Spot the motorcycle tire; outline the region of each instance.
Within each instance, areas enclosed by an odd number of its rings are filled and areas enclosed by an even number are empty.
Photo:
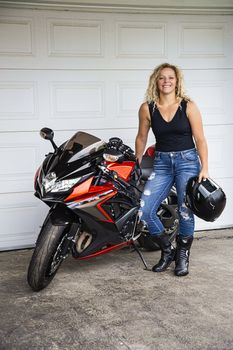
[[[52,280],[56,274],[61,264],[65,257],[61,254],[61,248],[66,236],[66,226],[61,226],[53,225],[51,221],[47,220],[43,226],[40,233],[28,268],[27,279],[29,285],[33,291],[39,291],[45,288]]]
[[[179,226],[179,222],[178,215],[176,210],[176,206],[172,207],[171,205],[163,204],[161,204],[160,208],[157,213],[159,217],[165,228],[165,232],[169,237],[170,242],[172,243],[175,239],[178,233]],[[148,251],[153,251],[160,250],[160,248],[156,242],[154,237],[150,234],[148,230],[146,229],[147,230],[142,230],[141,236],[138,238],[138,242],[140,246],[141,247]]]

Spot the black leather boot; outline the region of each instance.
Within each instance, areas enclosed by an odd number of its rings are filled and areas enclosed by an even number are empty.
[[[175,264],[175,275],[178,276],[184,276],[188,274],[189,273],[188,266],[189,268],[189,263],[190,249],[193,241],[193,237],[191,236],[178,236],[177,243],[176,253]]]
[[[176,251],[170,243],[168,235],[164,233],[162,233],[162,234],[154,236],[154,240],[159,246],[161,250],[161,257],[159,261],[152,269],[153,272],[161,272],[166,270],[175,258],[175,253]]]

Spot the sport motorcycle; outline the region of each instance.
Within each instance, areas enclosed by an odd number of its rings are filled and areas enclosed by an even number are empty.
[[[50,141],[54,151],[47,154],[42,164],[36,172],[34,182],[35,196],[44,202],[50,208],[39,233],[31,259],[28,267],[27,280],[32,290],[37,291],[42,290],[51,282],[65,258],[70,254],[74,259],[83,260],[99,256],[124,247],[130,247],[138,253],[146,269],[149,269],[142,253],[143,250],[155,250],[159,249],[148,231],[146,226],[140,219],[140,199],[145,183],[152,172],[153,158],[153,152],[149,149],[144,156],[140,167],[135,157],[133,150],[117,137],[111,138],[106,142],[93,135],[79,131],[58,147],[54,141],[54,131],[48,128],[43,128],[40,132],[41,137]],[[175,188],[172,188],[170,194],[161,204],[157,212],[171,241],[175,239],[178,230],[177,199]]]

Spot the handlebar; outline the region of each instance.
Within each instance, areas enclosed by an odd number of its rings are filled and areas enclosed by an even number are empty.
[[[115,182],[116,182],[120,184],[124,187],[126,188],[130,188],[131,186],[131,185],[119,177],[117,173],[115,171],[107,169],[107,167],[99,165],[100,166],[98,166],[101,171],[109,178]]]
[[[110,148],[108,149],[118,151],[120,152],[125,156],[131,160],[137,161],[136,160],[136,156],[135,158],[134,152],[129,146],[125,145],[121,139],[116,137],[112,138],[110,138],[108,144],[107,143],[107,148]]]
[[[129,183],[118,176],[117,172],[110,170],[105,166],[103,165],[99,165],[98,167],[105,176],[113,181],[114,182],[116,187],[121,186],[119,187],[125,191],[129,191],[131,197],[133,196],[134,198],[134,194],[132,191],[133,187],[134,188],[140,193],[142,193],[142,192],[138,187],[131,183]]]

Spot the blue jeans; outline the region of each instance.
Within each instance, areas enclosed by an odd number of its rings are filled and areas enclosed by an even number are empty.
[[[172,186],[175,184],[177,192],[179,221],[179,234],[182,236],[193,236],[194,230],[194,216],[191,210],[186,206],[185,201],[186,185],[190,177],[198,175],[200,171],[200,163],[196,148],[178,152],[155,152],[155,157],[153,171],[146,184],[141,199],[141,206],[140,210],[141,214],[141,220],[145,222],[151,235],[156,235],[161,234],[164,230],[164,226],[157,215],[157,211],[161,203],[168,195]]]

